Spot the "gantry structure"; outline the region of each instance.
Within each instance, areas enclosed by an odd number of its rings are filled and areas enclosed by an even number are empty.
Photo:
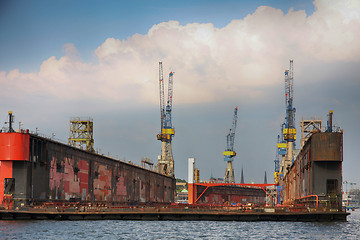
[[[93,119],[91,118],[86,118],[74,117],[70,119],[70,129],[69,140],[68,138],[69,145],[83,149],[93,152],[94,150],[93,146],[94,142],[93,135]]]

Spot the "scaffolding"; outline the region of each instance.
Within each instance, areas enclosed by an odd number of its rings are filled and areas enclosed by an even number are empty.
[[[87,151],[89,151],[94,152],[93,143],[94,145],[93,132],[93,119],[91,118],[85,118],[75,117],[70,119],[70,126],[69,145],[70,145],[74,147],[79,147],[80,149],[84,149],[84,146]]]
[[[303,120],[300,122],[301,130],[301,147],[303,146],[305,142],[309,139],[312,134],[316,132],[320,132],[322,128],[322,120],[314,118],[311,120]]]

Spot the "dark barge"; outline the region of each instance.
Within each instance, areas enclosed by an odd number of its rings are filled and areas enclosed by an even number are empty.
[[[247,210],[239,208],[235,208],[229,209],[229,207],[208,208],[187,207],[183,206],[179,207],[174,207],[165,206],[161,207],[155,207],[117,208],[119,209],[111,208],[89,209],[85,210],[81,208],[77,209],[33,209],[28,211],[14,210],[0,211],[0,220],[129,220],[166,221],[302,221],[300,222],[309,221],[313,222],[316,221],[322,222],[341,221],[346,221],[346,217],[350,213],[342,212],[310,211],[310,212],[292,208],[293,209],[275,208],[255,208],[251,210]]]
[[[19,132],[0,132],[0,220],[100,220],[107,219],[130,220],[172,220],[181,221],[185,220],[240,221],[345,221],[349,213],[343,211],[340,204],[342,173],[342,132],[314,133],[304,146],[286,174],[280,177],[279,187],[281,185],[280,197],[283,204],[277,207],[264,207],[265,189],[252,189],[247,186],[237,186],[189,184],[189,199],[195,204],[174,204],[175,190],[175,179],[166,175],[89,151],[80,149],[25,131]],[[241,205],[244,200],[259,204],[257,205]],[[231,204],[238,202],[236,206]]]

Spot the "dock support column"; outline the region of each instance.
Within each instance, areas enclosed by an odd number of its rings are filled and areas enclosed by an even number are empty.
[[[194,174],[195,158],[188,158],[188,203],[190,204],[194,204]]]

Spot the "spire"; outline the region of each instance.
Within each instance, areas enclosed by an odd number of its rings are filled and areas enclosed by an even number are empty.
[[[264,183],[265,184],[267,184],[267,177],[266,172],[265,170]]]
[[[214,177],[213,176],[213,173],[211,169],[211,174],[210,179],[211,181]]]
[[[240,181],[241,184],[245,183],[244,180],[243,168],[242,166],[241,175],[241,183]]]

